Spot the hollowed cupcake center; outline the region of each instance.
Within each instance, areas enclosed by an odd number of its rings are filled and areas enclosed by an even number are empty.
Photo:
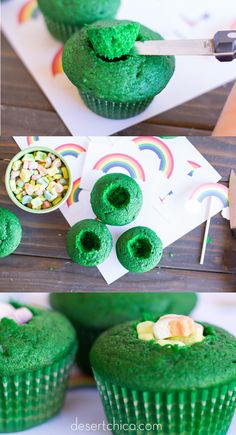
[[[144,259],[148,259],[151,255],[152,251],[152,245],[148,239],[147,238],[139,236],[132,240],[131,239],[129,246],[131,255],[136,258]]]
[[[119,186],[115,186],[115,187],[110,188],[106,193],[107,200],[114,208],[119,209],[125,208],[129,203],[130,201],[130,195],[128,191],[128,190],[123,187]]]
[[[91,231],[84,231],[80,237],[80,243],[85,252],[95,251],[93,250],[97,251],[100,249],[101,245],[99,237],[93,232]]]

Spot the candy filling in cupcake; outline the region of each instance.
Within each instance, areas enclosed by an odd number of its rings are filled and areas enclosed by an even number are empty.
[[[139,33],[140,25],[134,22],[111,22],[107,21],[97,25],[96,27],[92,27],[88,32],[88,36],[90,43],[91,43],[96,54],[101,57],[105,60],[110,60],[119,59],[123,56],[128,55],[134,45]]]
[[[105,197],[110,204],[115,208],[117,209],[121,209],[127,207],[130,202],[130,194],[127,189],[121,186],[114,186],[110,188],[108,188],[105,192]]]
[[[8,303],[2,303],[4,302],[0,303],[0,321],[5,318],[13,320],[19,325],[22,325],[28,323],[33,317],[33,315],[31,311],[26,307],[15,308],[14,306]]]
[[[176,345],[181,346],[192,345],[204,341],[204,330],[203,326],[187,316],[173,314],[169,314],[161,317],[157,322],[153,322],[147,321],[139,323],[137,327],[138,338],[145,341],[149,341],[153,340],[157,343],[162,346],[169,345]]]
[[[90,231],[85,231],[80,234],[79,234],[76,239],[76,247],[78,248],[82,248],[82,250],[88,252],[95,251],[99,251],[99,250],[101,247],[100,239],[99,238],[94,232]]]
[[[128,249],[131,256],[135,258],[146,259],[148,259],[152,254],[153,248],[152,250],[152,245],[148,239],[144,237],[136,236],[136,237],[130,240],[128,244]]]

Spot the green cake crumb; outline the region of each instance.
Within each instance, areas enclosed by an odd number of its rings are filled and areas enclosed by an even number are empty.
[[[88,30],[88,38],[91,43],[96,54],[111,60],[124,56],[130,53],[139,34],[140,26],[138,23],[125,21],[109,22],[102,22],[93,27]]]

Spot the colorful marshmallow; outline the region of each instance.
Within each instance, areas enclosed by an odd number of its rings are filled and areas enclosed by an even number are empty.
[[[21,159],[14,161],[10,175],[10,188],[20,203],[25,206],[37,210],[43,210],[48,209],[60,203],[60,202],[67,193],[69,186],[69,176],[68,171],[63,162],[56,155],[42,151],[38,151],[25,154]]]

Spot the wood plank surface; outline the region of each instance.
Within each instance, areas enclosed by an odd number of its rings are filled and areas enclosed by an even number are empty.
[[[4,175],[8,161],[19,149],[12,138],[1,138],[0,143],[0,205],[9,208],[17,214],[22,222],[24,230],[22,242],[15,254],[0,261],[0,291],[123,291],[146,291],[164,290],[175,291],[236,291],[236,243],[231,234],[228,222],[219,214],[213,218],[210,233],[213,242],[208,247],[204,266],[198,265],[204,226],[199,227],[166,249],[159,267],[152,271],[142,275],[128,274],[110,286],[107,285],[96,268],[88,269],[77,266],[69,260],[65,248],[65,237],[69,226],[59,211],[46,216],[37,216],[23,212],[14,206],[10,201],[7,195],[4,184]],[[236,169],[236,138],[223,138],[215,139],[207,137],[188,138],[209,161],[222,175],[222,181],[228,186],[229,173],[232,167]]]

